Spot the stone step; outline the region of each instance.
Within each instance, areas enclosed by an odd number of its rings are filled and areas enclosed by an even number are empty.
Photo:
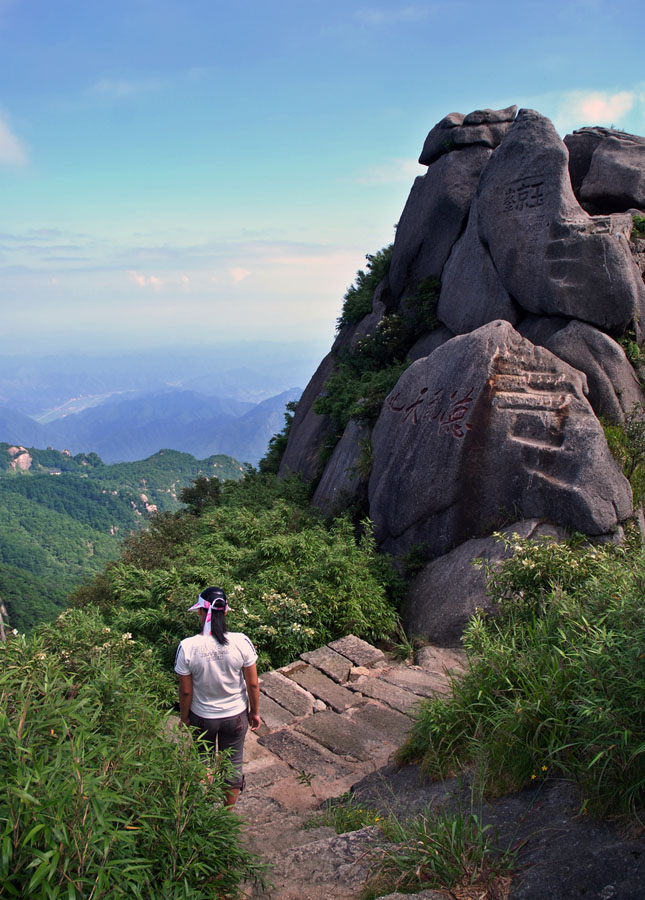
[[[370,850],[386,842],[376,827],[338,836],[328,827],[306,828],[307,820],[325,799],[337,798],[382,767],[405,738],[411,725],[410,712],[425,698],[449,691],[449,669],[457,672],[462,663],[458,652],[424,647],[413,666],[398,663],[368,643],[351,635],[304,654],[291,664],[260,676],[262,730],[248,735],[244,751],[247,786],[236,804],[249,845],[271,865],[274,888],[262,894],[247,884],[248,896],[261,900],[359,900],[364,887]],[[437,900],[442,895],[423,890],[417,895],[407,895],[412,900]],[[401,900],[397,893],[389,900]]]
[[[465,670],[466,663],[466,659],[464,651],[455,649],[443,648],[428,645],[421,648],[415,652],[415,663],[425,670],[430,672],[434,672],[443,676],[451,673],[457,675]]]
[[[423,697],[429,698],[439,695],[444,695],[450,691],[449,684],[446,677],[432,672],[427,672],[420,668],[397,666],[385,671],[381,676],[384,681],[405,689]]]
[[[286,675],[338,713],[350,707],[358,704],[361,699],[354,690],[349,690],[333,681],[317,669],[307,664],[303,664],[302,668],[293,668]]]
[[[270,698],[296,717],[303,717],[313,713],[315,697],[279,671],[274,670],[263,674],[259,679],[261,694]]]
[[[385,662],[385,655],[382,650],[377,648],[365,641],[353,635],[349,635],[329,643],[329,647],[350,660],[354,666],[363,666],[370,667]]]
[[[356,728],[361,729],[366,728],[377,732],[384,740],[396,748],[401,745],[412,724],[409,717],[395,710],[371,700],[360,706],[351,709],[342,715],[349,718]]]
[[[373,676],[362,676],[356,681],[350,683],[349,689],[360,692],[363,696],[378,700],[398,711],[405,714],[410,713],[421,700],[419,696],[408,690]]]
[[[276,702],[269,696],[263,695],[261,698],[261,717],[262,723],[260,727],[260,733],[264,733],[268,731],[273,731],[295,722],[296,718],[292,713]]]
[[[390,752],[394,749],[394,745],[386,741],[373,729],[364,722],[362,728],[357,728],[356,722],[351,718],[341,715],[330,710],[325,710],[305,719],[295,726],[296,731],[309,737],[340,757],[352,757],[357,760],[370,761],[383,757],[386,759]]]
[[[301,654],[299,658],[306,662],[337,682],[342,684],[348,681],[350,670],[353,664],[348,658],[335,651],[330,647],[325,646],[312,651]]]
[[[260,737],[259,742],[289,765],[295,772],[326,777],[339,777],[349,775],[353,767],[339,758],[321,745],[303,735],[285,729]]]

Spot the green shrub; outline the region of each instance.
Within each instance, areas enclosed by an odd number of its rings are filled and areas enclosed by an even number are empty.
[[[635,214],[632,216],[633,224],[631,237],[633,241],[639,238],[645,237],[645,216]]]
[[[3,698],[0,733],[0,895],[8,898],[113,900],[117,898],[205,900],[216,895],[238,896],[240,881],[263,874],[257,860],[243,848],[240,821],[222,806],[223,778],[218,774],[207,789],[198,745],[182,732],[173,734],[158,699],[160,674],[152,653],[105,626],[99,616],[74,609],[27,642],[19,639],[0,645],[0,694]]]
[[[640,506],[645,500],[645,403],[636,406],[626,415],[624,423],[603,423],[606,438],[613,456],[621,467],[624,474],[630,482],[633,494],[635,507]]]
[[[514,859],[512,853],[498,849],[495,828],[483,824],[476,813],[442,809],[438,811],[428,808],[420,815],[406,822],[390,817],[380,825],[392,844],[375,851],[363,898],[367,900],[395,892],[409,893],[434,888],[446,889],[477,886],[477,896],[494,896],[489,891],[498,877],[507,874],[512,867]]]
[[[284,414],[285,423],[281,432],[272,436],[268,444],[267,450],[263,458],[259,461],[258,468],[261,473],[277,474],[283,456],[286,448],[294,417],[297,406],[297,401],[289,401],[286,405],[286,410]]]
[[[325,453],[321,454],[321,462],[326,462],[335,444],[352,418],[370,425],[375,423],[380,413],[383,403],[409,364],[408,353],[419,337],[435,329],[439,323],[436,313],[441,283],[432,277],[419,281],[413,300],[407,301],[405,315],[394,313],[386,314],[369,334],[356,338],[351,347],[345,347],[340,352],[336,369],[324,385],[324,392],[314,401],[314,411],[320,415],[329,415],[335,427],[335,432]]]
[[[368,526],[358,543],[351,522],[337,518],[329,527],[307,509],[282,499],[255,510],[230,502],[224,491],[222,506],[209,508],[198,517],[191,516],[192,539],[189,544],[178,543],[174,551],[166,545],[165,533],[160,538],[166,553],[163,563],[150,569],[136,564],[136,539],[129,546],[128,559],[105,570],[111,587],[100,586],[106,624],[122,632],[129,632],[156,650],[167,669],[171,667],[178,641],[196,631],[196,616],[185,612],[206,584],[221,584],[230,595],[232,609],[228,621],[231,630],[245,631],[258,647],[261,667],[274,667],[290,662],[300,654],[350,632],[372,641],[389,634],[396,626],[395,602],[387,581],[388,562],[378,556]],[[246,488],[240,486],[241,497],[253,500],[252,486],[260,490],[270,478],[252,475]],[[145,546],[145,559],[156,558],[149,536],[140,536]]]
[[[431,777],[444,777],[476,762],[486,789],[494,794],[518,789],[547,773],[561,772],[579,783],[590,803],[600,810],[632,810],[643,804],[645,785],[645,713],[641,699],[645,688],[645,660],[642,649],[645,638],[645,562],[641,543],[631,549],[570,544],[534,543],[514,538],[511,545],[515,555],[503,563],[499,572],[491,572],[489,589],[498,609],[494,617],[475,616],[463,639],[469,658],[468,672],[453,684],[453,697],[422,704],[399,761],[419,760]]]
[[[367,266],[367,271],[359,270],[356,275],[355,284],[348,289],[345,295],[341,314],[337,321],[338,330],[345,325],[357,324],[366,315],[371,311],[374,291],[389,270],[393,249],[393,243],[376,252],[376,254],[366,254]]]

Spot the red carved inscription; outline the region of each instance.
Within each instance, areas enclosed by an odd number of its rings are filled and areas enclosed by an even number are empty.
[[[450,435],[454,438],[461,439],[472,427],[466,420],[473,400],[471,387],[465,392],[461,389],[454,390],[445,400],[446,390],[440,389],[431,394],[428,387],[422,387],[412,402],[407,402],[402,396],[402,392],[398,391],[389,398],[388,405],[390,410],[397,414],[402,414],[402,423],[409,422],[416,425],[423,421],[437,421],[437,434]]]

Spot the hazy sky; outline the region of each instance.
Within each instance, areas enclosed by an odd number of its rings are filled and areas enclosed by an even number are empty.
[[[428,130],[448,112],[519,104],[548,114],[562,134],[581,125],[612,124],[637,133],[645,133],[645,80],[642,49],[645,15],[642,0],[542,0],[373,3],[325,0],[0,0],[0,256],[2,312],[0,352],[164,344],[241,338],[331,339],[343,294],[365,256],[390,242],[414,176],[424,171],[415,163]]]

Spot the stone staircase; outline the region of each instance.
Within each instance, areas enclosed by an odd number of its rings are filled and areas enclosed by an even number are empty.
[[[273,887],[265,893],[249,887],[252,897],[264,900],[354,900],[359,897],[367,874],[367,854],[383,837],[375,826],[339,836],[328,827],[306,828],[306,823],[323,801],[343,795],[358,781],[387,764],[396,748],[402,743],[410,724],[409,714],[422,699],[449,692],[450,674],[461,671],[464,659],[459,652],[428,646],[417,652],[414,665],[402,663],[364,641],[350,635],[311,652],[287,666],[260,676],[262,728],[255,734],[248,735],[245,747],[246,787],[235,808],[244,820],[248,844],[270,864]],[[441,896],[427,891],[422,894],[428,898]]]

